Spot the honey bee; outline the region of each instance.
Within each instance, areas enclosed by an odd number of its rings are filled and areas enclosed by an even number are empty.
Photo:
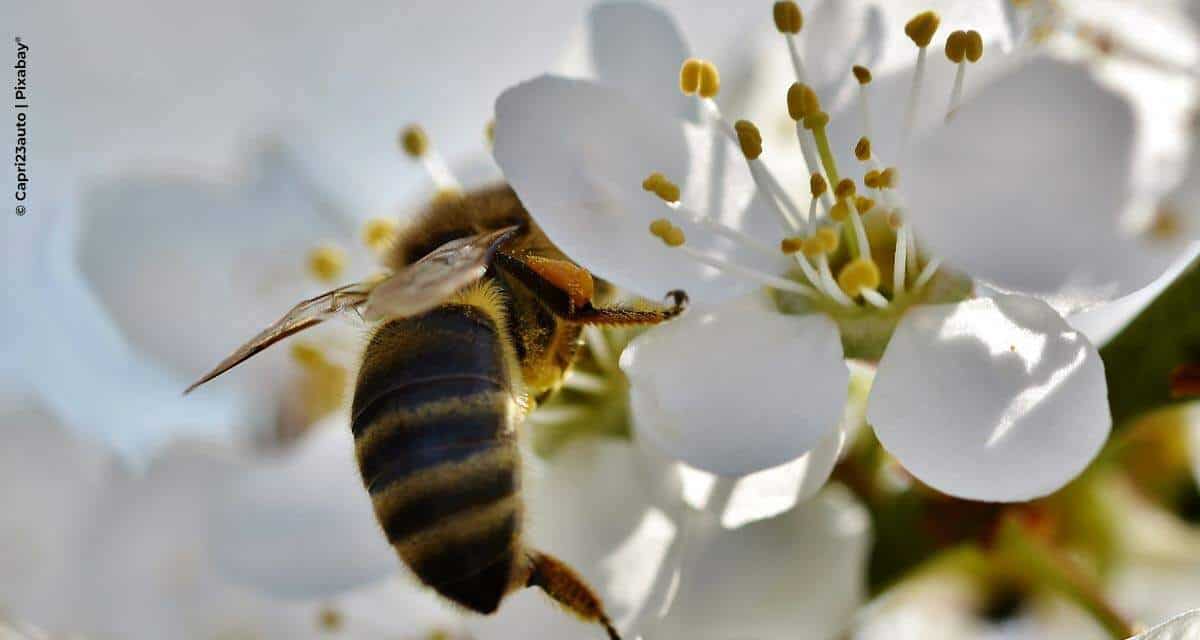
[[[456,604],[485,615],[496,611],[503,597],[517,589],[535,586],[587,622],[602,624],[611,640],[620,639],[598,596],[569,565],[549,554],[524,544],[518,430],[526,414],[559,387],[579,351],[583,325],[649,325],[669,320],[682,312],[688,300],[682,291],[669,292],[670,306],[654,310],[597,307],[592,301],[606,285],[567,258],[536,225],[509,186],[497,186],[433,204],[400,235],[388,253],[389,276],[350,284],[300,303],[188,388],[190,392],[278,341],[348,311],[376,325],[365,349],[350,412],[358,464],[380,526],[402,560],[423,583]]]

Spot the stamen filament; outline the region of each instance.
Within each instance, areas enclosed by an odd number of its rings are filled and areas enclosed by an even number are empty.
[[[816,173],[820,174],[823,170],[813,141],[811,140],[802,123],[798,121],[796,124],[796,132],[801,151],[807,167],[810,173]],[[827,210],[833,206],[832,196],[827,192],[822,195],[822,200]]]
[[[686,245],[682,245],[674,248],[682,251],[692,259],[720,270],[741,276],[747,279],[754,280],[778,290],[791,292],[810,297],[819,297],[818,292],[810,287],[794,281],[766,273],[719,258],[711,256]]]
[[[860,293],[867,302],[878,308],[885,308],[889,305],[888,300],[874,289],[863,289]]]
[[[914,289],[918,290],[926,285],[934,276],[941,264],[941,259],[935,258],[928,262],[917,278],[914,284]]]
[[[897,231],[897,235],[893,263],[893,298],[902,295],[905,291],[906,280],[907,242],[907,224],[902,224]]]
[[[817,258],[819,274],[827,294],[837,302],[844,306],[853,306],[854,302],[841,289],[833,275],[826,255],[822,255]]]
[[[924,79],[927,53],[927,48],[920,47],[911,87],[907,102],[900,146],[900,158],[904,156],[913,130],[915,126],[917,107]]]
[[[850,197],[845,200],[854,234],[855,243],[850,247],[853,257],[867,256],[871,255],[869,240],[854,198]]]
[[[955,80],[945,118],[948,123],[952,118],[960,106],[964,83],[965,73],[967,63],[965,59],[957,64]]]
[[[778,251],[766,243],[738,229],[729,226],[715,219],[683,207],[677,204],[668,205],[673,212],[695,224],[707,228],[715,234],[728,239],[739,245],[757,252],[769,257],[774,258],[778,256]]]

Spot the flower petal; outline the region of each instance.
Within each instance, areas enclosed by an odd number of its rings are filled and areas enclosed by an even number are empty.
[[[918,479],[945,493],[968,499],[992,501],[1023,501],[1055,492],[1085,468],[1103,445],[1111,425],[1103,367],[1096,349],[1046,304],[1035,299],[1010,294],[953,304],[913,308],[901,321],[881,361],[866,412],[882,444]]]
[[[828,640],[840,636],[863,598],[865,569],[870,537],[870,521],[866,512],[846,490],[833,486],[812,499],[780,515],[732,530],[721,528],[714,512],[693,513],[686,523],[686,540],[680,562],[677,591],[664,619],[642,631],[646,637],[668,640],[727,640],[731,638],[807,638]]]
[[[656,300],[672,289],[685,289],[695,300],[726,299],[746,291],[748,286],[667,248],[647,231],[651,220],[672,215],[662,202],[641,188],[642,181],[653,172],[660,172],[681,186],[684,206],[701,213],[714,211],[718,219],[738,227],[755,191],[739,151],[713,128],[690,126],[664,113],[634,103],[623,93],[586,81],[543,76],[505,91],[496,104],[495,155],[506,176],[536,221],[565,253],[598,275],[640,295]],[[757,266],[728,243],[685,221],[689,246]],[[781,261],[771,261],[769,269],[777,269]]]
[[[353,457],[354,444],[342,415],[316,426],[310,436],[283,460],[265,462],[237,479],[217,508],[213,523],[212,552],[215,566],[227,579],[285,599],[328,597],[353,587],[375,582],[398,570],[400,562],[379,528]]]
[[[1165,269],[1168,258],[1151,252],[1121,226],[1132,191],[1131,172],[1135,122],[1130,106],[1115,94],[1100,87],[1085,67],[1041,59],[1035,60],[985,88],[947,123],[916,144],[911,162],[901,172],[901,185],[911,204],[906,210],[934,255],[938,255],[999,290],[1035,295],[1063,308],[1074,308],[1118,297],[1147,284]]]
[[[594,5],[588,17],[591,55],[596,80],[635,96],[645,104],[679,118],[696,121],[698,113],[698,101],[681,93],[675,80],[682,62],[690,56],[690,50],[671,15],[657,6],[636,2],[607,2]]]
[[[786,316],[770,310],[754,295],[705,312],[697,309],[680,319],[654,329],[636,339],[622,356],[621,365],[631,380],[631,399],[635,429],[666,453],[690,465],[719,475],[738,476],[780,465],[809,452],[838,427],[847,398],[849,377],[835,323],[824,315]]]
[[[1200,636],[1200,609],[1182,614],[1131,639],[1132,640],[1190,640]]]

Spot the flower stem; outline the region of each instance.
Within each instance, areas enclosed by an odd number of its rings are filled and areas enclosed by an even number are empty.
[[[1120,615],[1105,598],[1095,583],[1075,565],[1031,532],[1015,517],[1010,517],[1004,522],[1000,535],[1001,548],[1010,556],[1016,568],[1037,584],[1053,589],[1066,597],[1086,611],[1116,640],[1123,640],[1136,634],[1130,622]]]

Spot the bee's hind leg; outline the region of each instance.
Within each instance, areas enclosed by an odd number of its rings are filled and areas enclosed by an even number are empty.
[[[646,310],[618,307],[596,307],[590,304],[576,309],[572,309],[570,313],[560,314],[565,320],[582,324],[614,326],[627,325],[649,325],[658,324],[675,318],[687,308],[688,300],[686,293],[680,290],[675,290],[668,293],[666,297],[671,300],[671,306],[663,309]]]
[[[528,575],[524,582],[526,587],[538,587],[554,600],[585,621],[597,623],[604,627],[610,640],[621,640],[620,636],[605,612],[602,601],[575,571],[559,559],[539,551],[531,550],[527,552],[528,563],[526,568]]]

